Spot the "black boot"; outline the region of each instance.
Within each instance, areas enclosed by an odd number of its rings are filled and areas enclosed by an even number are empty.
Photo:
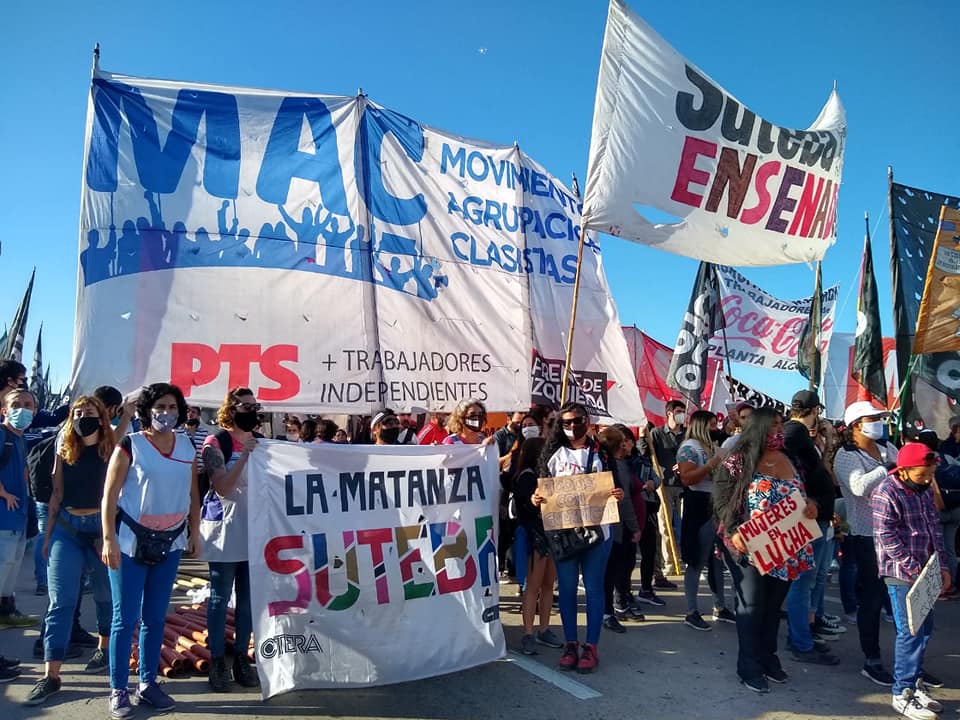
[[[230,674],[227,668],[224,657],[221,656],[212,658],[209,670],[209,684],[214,692],[222,693],[230,691]]]
[[[259,679],[257,674],[247,657],[242,655],[236,655],[233,662],[233,676],[235,681],[243,687],[248,688],[254,688],[259,687]]]

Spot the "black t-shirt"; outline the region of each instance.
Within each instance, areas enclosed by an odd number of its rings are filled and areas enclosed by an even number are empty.
[[[540,509],[532,503],[531,498],[538,485],[538,477],[535,471],[527,469],[520,473],[515,482],[514,495],[518,522],[527,530],[544,534],[544,531]]]
[[[798,467],[808,498],[816,502],[818,509],[818,521],[829,522],[833,516],[836,494],[832,478],[818,450],[805,425],[797,420],[793,420],[784,424],[785,450]]]
[[[100,508],[104,487],[107,467],[107,463],[100,458],[97,445],[83,447],[75,463],[71,465],[64,462],[62,467],[63,483],[63,497],[61,503],[61,507],[87,510]]]

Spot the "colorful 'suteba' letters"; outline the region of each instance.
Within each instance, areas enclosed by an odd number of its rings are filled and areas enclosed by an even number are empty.
[[[720,212],[724,194],[727,199],[725,215],[748,225],[762,224],[766,230],[807,238],[827,239],[834,236],[839,185],[817,173],[816,168],[829,173],[843,142],[833,131],[792,130],[774,126],[734,100],[687,64],[686,76],[694,88],[693,92],[682,90],[676,94],[676,117],[683,126],[694,133],[711,129],[719,122],[723,137],[733,145],[725,146],[691,135],[686,136],[671,197],[674,201],[715,213]],[[703,169],[702,157],[717,161],[714,173]],[[744,206],[751,184],[757,195],[756,204]],[[779,187],[771,193],[770,182],[779,177]],[[774,152],[780,159],[769,158]]]
[[[388,561],[399,570],[404,601],[466,591],[473,587],[479,578],[482,587],[489,587],[495,582],[496,546],[494,540],[492,515],[475,518],[472,537],[465,526],[453,521],[351,531],[344,531],[337,537],[323,533],[289,535],[272,538],[263,549],[266,566],[273,574],[294,576],[297,597],[267,603],[270,617],[307,612],[313,599],[325,610],[340,611],[349,609],[357,603],[365,586],[372,584],[378,606],[391,603]],[[373,567],[372,576],[360,577],[359,552],[369,552]],[[311,560],[301,559],[304,550],[309,551]],[[451,565],[461,568],[460,574],[451,573]],[[432,557],[423,557],[426,547]],[[294,558],[280,555],[294,552]]]

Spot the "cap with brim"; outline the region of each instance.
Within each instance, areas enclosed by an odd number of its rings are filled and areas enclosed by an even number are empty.
[[[750,402],[744,401],[740,401],[735,405],[733,409],[734,413],[738,413],[744,409],[748,408],[752,410],[755,408]]]
[[[876,416],[889,417],[890,413],[882,408],[878,408],[868,401],[858,401],[848,406],[844,413],[844,424],[849,427],[854,423],[862,418]]]
[[[380,424],[385,420],[391,417],[395,417],[396,416],[394,412],[390,410],[381,410],[374,415],[371,421],[371,427],[374,427]]]
[[[897,458],[897,470],[914,467],[920,467],[934,465],[939,462],[939,456],[926,445],[918,442],[911,442],[904,445],[900,451]]]
[[[816,392],[809,390],[801,390],[794,394],[791,403],[791,408],[801,410],[811,410],[818,407],[823,407],[819,397]]]

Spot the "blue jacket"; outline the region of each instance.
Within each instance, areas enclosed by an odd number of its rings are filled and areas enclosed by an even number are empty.
[[[20,501],[17,509],[12,511],[8,510],[6,502],[0,501],[0,530],[24,532],[26,528],[29,498],[27,489],[26,476],[26,451],[23,439],[0,424],[0,437],[4,447],[0,451],[0,456],[6,454],[7,458],[0,470],[0,481],[6,491],[18,497]],[[11,444],[8,452],[6,448],[7,443]]]

